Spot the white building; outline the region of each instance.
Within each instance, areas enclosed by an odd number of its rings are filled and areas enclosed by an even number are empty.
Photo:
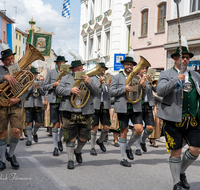
[[[190,67],[194,70],[199,72],[200,74],[200,32],[199,34],[200,26],[200,1],[198,0],[188,0],[186,1],[182,0],[179,5],[180,15],[181,35],[185,37],[187,41],[189,49],[190,52],[194,53],[194,57],[190,60],[189,68]],[[168,27],[168,35],[167,42],[164,46],[165,50],[167,50],[167,69],[173,66],[174,62],[171,58],[171,54],[175,51],[178,46],[178,30],[177,21],[178,23],[177,16],[177,9],[176,5],[173,0],[171,0],[171,19],[167,21]]]
[[[89,70],[95,67],[97,62],[103,57],[104,57],[106,61],[106,65],[109,69],[113,71],[114,67],[114,54],[124,54],[128,53],[130,40],[130,35],[131,17],[132,15],[131,11],[132,5],[132,0],[81,0],[80,30],[79,53],[82,57],[86,64],[84,69]]]

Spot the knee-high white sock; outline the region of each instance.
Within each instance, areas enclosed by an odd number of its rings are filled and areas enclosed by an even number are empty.
[[[188,167],[189,166],[199,157],[197,156],[192,155],[189,151],[189,150],[190,149],[186,150],[184,154],[183,154],[181,166],[181,174],[185,173],[185,172]]]
[[[141,141],[141,136],[136,140],[135,144],[136,146],[136,150],[139,149],[141,149],[140,143]]]
[[[82,148],[83,148],[87,141],[86,142],[80,141],[78,138],[78,144],[76,148],[76,153],[81,153]]]
[[[181,157],[177,158],[174,158],[170,157],[169,159],[169,163],[172,176],[173,180],[173,185],[174,185],[180,181],[180,177],[181,165]]]
[[[59,131],[58,142],[60,142],[63,136],[64,132],[63,128],[61,127]]]
[[[125,138],[126,139],[119,138],[119,142],[118,140],[120,147],[120,149],[122,160],[124,159],[127,160],[126,151],[126,147],[127,139]]]
[[[7,143],[7,139],[6,138],[2,140],[0,140],[0,155],[1,161],[5,163],[6,161],[5,155],[6,153]]]
[[[58,129],[54,128],[52,128],[52,132],[53,136],[54,147],[58,149]]]
[[[68,161],[72,160],[73,162],[74,160],[74,153],[75,145],[75,141],[71,142],[67,142],[66,145],[67,153],[68,157]]]
[[[91,131],[91,148],[95,148],[95,145],[97,132],[95,132]]]
[[[14,151],[16,147],[19,140],[19,138],[17,139],[11,136],[10,139],[10,144],[9,157],[13,157]]]
[[[137,138],[138,140],[140,136],[139,136],[133,132],[129,141],[126,146],[127,147],[125,148],[129,150],[133,144],[137,141]]]
[[[39,127],[35,125],[33,127],[34,131],[33,129],[33,135],[36,135],[38,130],[39,130],[40,126]]]
[[[150,136],[152,132],[150,132],[146,129],[145,129],[142,135],[142,143],[145,143],[146,140],[149,136],[149,134]]]
[[[32,141],[32,127],[28,126],[26,126],[26,129],[29,142],[30,141]]]
[[[100,138],[98,139],[99,143],[102,143],[108,133],[108,131],[106,131],[103,129],[102,128]]]

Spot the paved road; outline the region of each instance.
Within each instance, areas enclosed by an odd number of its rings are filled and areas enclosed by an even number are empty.
[[[53,139],[47,135],[46,130],[47,129],[41,128],[38,134],[39,138],[39,142],[34,144],[30,147],[25,146],[26,138],[24,141],[20,141],[16,150],[15,154],[20,165],[20,170],[13,170],[8,162],[6,163],[7,169],[1,172],[0,173],[0,190],[9,190],[13,189],[18,190],[65,190],[172,190],[172,180],[168,163],[169,154],[166,152],[165,143],[159,142],[157,143],[159,148],[150,147],[148,141],[147,144],[148,152],[143,154],[142,156],[135,156],[134,160],[130,162],[133,167],[127,168],[120,165],[120,149],[113,146],[113,138],[111,132],[109,135],[109,139],[106,143],[107,150],[106,154],[100,151],[99,147],[96,146],[98,156],[91,156],[89,153],[90,147],[90,143],[87,143],[82,152],[83,160],[82,164],[75,163],[75,170],[67,170],[67,159],[66,150],[65,146],[63,151],[58,158],[52,156],[53,148]],[[191,186],[191,190],[200,190],[200,159],[199,159],[190,167],[189,167],[186,174]],[[130,139],[130,132],[128,137]]]

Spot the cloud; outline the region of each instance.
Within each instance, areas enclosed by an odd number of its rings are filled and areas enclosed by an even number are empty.
[[[75,23],[75,18],[72,17],[69,19],[61,16],[62,5],[62,1],[56,1],[58,3],[60,2],[60,12],[56,11],[51,4],[47,3],[43,3],[42,0],[6,0],[6,8],[7,16],[13,19],[16,17],[16,27],[23,31],[27,30],[31,26],[27,22],[33,17],[36,22],[36,26],[38,26],[42,28],[48,32],[54,32],[52,44],[52,48],[57,54],[60,47],[64,53],[64,54],[69,61],[69,63],[74,59],[67,51],[71,49],[78,52],[79,44],[79,26],[78,21]],[[15,12],[16,9],[12,6],[17,6],[17,15]],[[3,5],[2,2],[0,5],[2,10]]]

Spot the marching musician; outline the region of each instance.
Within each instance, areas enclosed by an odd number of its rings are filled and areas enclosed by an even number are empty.
[[[110,117],[109,110],[111,108],[111,104],[110,99],[108,86],[104,83],[105,77],[96,75],[91,78],[94,81],[95,85],[99,87],[100,93],[94,96],[94,100],[93,98],[95,112],[96,113],[92,114],[92,122],[91,141],[91,147],[90,154],[93,155],[97,155],[97,153],[95,149],[95,142],[99,145],[101,150],[106,153],[106,149],[103,143],[104,140],[109,131],[110,125],[111,125],[110,121]],[[99,124],[99,119],[104,128],[101,130],[101,134],[99,140],[98,138],[96,142],[96,137]],[[101,68],[104,75],[105,73],[105,72],[108,68],[106,67],[104,62],[103,61],[98,64],[102,67]]]
[[[177,48],[175,54],[174,52],[171,56],[175,63],[173,67],[165,71],[161,72],[157,86],[157,95],[163,97],[161,104],[158,109],[157,117],[158,117],[164,120],[164,128],[167,148],[171,150],[171,154],[169,160],[169,164],[173,180],[173,190],[181,190],[182,188],[187,189],[191,188],[187,181],[185,173],[186,169],[197,159],[200,153],[200,115],[199,109],[200,81],[200,77],[198,73],[187,68],[189,61],[194,55],[194,54],[188,51],[187,47],[181,45],[182,51],[182,66],[180,59],[180,47]],[[181,157],[183,138],[189,146],[183,155],[182,160]]]
[[[133,86],[129,86],[130,84],[126,85],[126,79],[133,69],[133,66],[137,65],[132,56],[131,56],[133,52],[134,51],[130,50],[128,56],[126,56],[124,60],[120,62],[124,65],[123,66],[124,70],[119,72],[119,74],[115,75],[112,80],[110,90],[110,95],[111,97],[115,97],[115,112],[117,113],[119,122],[120,132],[120,136],[119,140],[120,148],[122,159],[120,163],[123,166],[127,167],[131,167],[130,163],[127,161],[127,157],[132,160],[134,159],[133,156],[132,152],[131,147],[137,139],[141,136],[143,129],[142,115],[141,112],[142,111],[141,104],[141,100],[140,100],[135,104],[130,103],[127,98],[126,95],[127,92],[131,92],[130,93],[134,91],[134,87]],[[130,139],[128,143],[127,142],[127,137],[128,127],[129,117],[134,125],[135,130]],[[138,86],[138,90],[142,88],[141,87],[145,88],[145,81],[143,78]]]
[[[143,90],[142,101],[142,118],[145,124],[146,128],[145,128],[141,137],[141,144],[140,142],[141,147],[144,152],[147,152],[146,144],[145,142],[146,140],[153,131],[155,124],[153,114],[153,108],[155,105],[155,101],[153,95],[153,91],[156,91],[156,88],[149,83],[154,80],[153,79],[152,77],[151,79],[149,75],[149,79],[150,81],[145,80],[147,79],[147,75],[146,75],[148,67],[144,67],[139,71],[138,76],[142,79],[140,80],[144,80],[145,84],[145,89]]]
[[[80,59],[78,60],[72,61],[70,68],[73,74],[68,74],[62,78],[56,90],[57,94],[62,96],[62,100],[60,105],[60,109],[63,113],[63,120],[64,136],[66,143],[68,159],[68,169],[74,169],[74,155],[75,153],[77,163],[82,163],[82,155],[81,151],[88,139],[89,141],[91,137],[91,116],[94,112],[93,99],[93,95],[100,93],[99,88],[95,84],[92,79],[91,79],[86,75],[82,75],[81,78],[84,82],[88,89],[90,90],[91,94],[86,104],[81,108],[74,108],[71,103],[70,99],[72,95],[78,96],[82,90],[77,87],[74,87],[75,80],[73,75],[78,71],[83,71],[83,65]],[[78,136],[78,142],[75,150],[75,141]],[[75,103],[82,102],[78,97]]]
[[[14,154],[15,149],[19,140],[19,137],[21,128],[20,124],[22,119],[21,108],[22,110],[22,103],[23,101],[26,97],[28,92],[27,91],[18,98],[10,98],[10,102],[9,107],[0,107],[0,153],[1,157],[0,166],[0,171],[4,170],[6,167],[6,163],[5,165],[6,159],[10,162],[12,167],[15,169],[19,169],[19,164],[17,161],[15,156],[13,156]],[[14,63],[14,55],[17,53],[13,53],[11,49],[8,48],[10,47],[5,47],[5,44],[1,46],[2,50],[1,53],[1,57],[0,59],[4,65],[0,65],[0,83],[8,82],[10,86],[14,87],[17,85],[17,81],[14,76],[10,75],[6,75],[10,72],[8,72],[8,67]],[[7,131],[8,123],[10,122],[11,128],[10,145],[10,149],[9,151],[7,155],[6,153],[7,141],[6,137],[7,135]]]
[[[54,147],[53,156],[58,156],[59,154],[58,149],[61,151],[63,151],[62,141],[58,141],[58,129],[60,125],[60,121],[62,118],[61,113],[59,110],[59,109],[61,98],[57,96],[55,90],[58,85],[60,81],[58,80],[57,82],[57,79],[60,73],[61,64],[65,64],[67,61],[64,56],[57,56],[57,58],[54,62],[56,63],[56,68],[54,69],[49,70],[47,73],[44,84],[44,90],[47,91],[48,91],[47,102],[51,103],[50,104],[50,122],[53,123],[53,127],[52,131],[53,137]],[[60,134],[62,137],[62,130],[60,130]]]
[[[26,128],[28,139],[26,143],[26,146],[31,146],[32,144],[32,127],[33,129],[33,139],[37,144],[38,140],[37,131],[39,130],[40,126],[43,121],[43,105],[42,96],[45,95],[45,91],[43,89],[44,84],[41,80],[41,85],[37,84],[32,84],[36,86],[32,86],[26,91],[28,91],[28,95],[26,98],[24,106],[26,115],[26,121],[27,125]],[[31,66],[30,72],[32,72],[34,76],[34,83],[40,81],[37,77],[39,73],[36,68],[32,67]],[[32,123],[35,122],[34,124]]]

